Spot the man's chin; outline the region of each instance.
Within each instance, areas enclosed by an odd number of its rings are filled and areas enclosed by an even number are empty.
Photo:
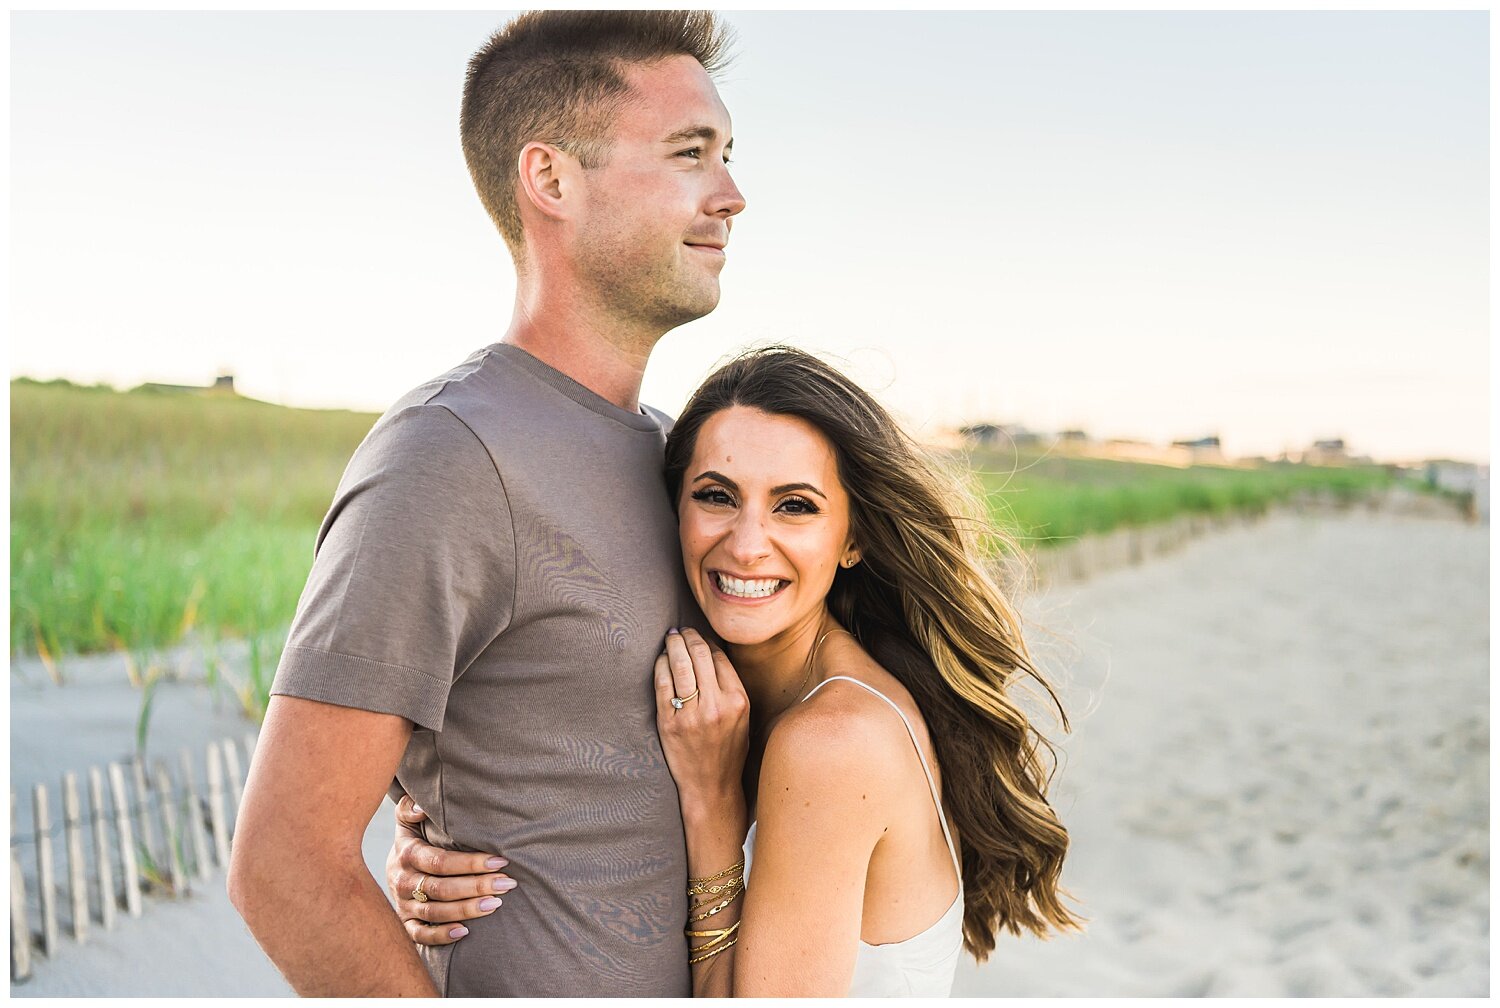
[[[720,303],[720,292],[716,283],[712,288],[696,292],[692,296],[684,298],[673,305],[666,328],[670,330],[710,314]]]

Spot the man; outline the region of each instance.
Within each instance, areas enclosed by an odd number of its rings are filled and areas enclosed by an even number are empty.
[[[659,477],[666,418],[637,404],[643,370],[662,334],[715,308],[731,220],[745,205],[727,170],[731,122],[709,76],[725,58],[726,34],[711,12],[544,12],[527,13],[505,27],[470,61],[460,124],[465,155],[481,199],[511,249],[518,273],[514,315],[503,340],[403,397],[382,417],[352,458],[319,535],[317,555],[284,652],[242,805],[229,881],[230,895],[264,950],[303,995],[471,995],[682,996],[691,993],[684,947],[686,852],[675,791],[655,733],[651,670],[667,629],[688,621],[693,603],[681,576],[673,515]],[[427,838],[450,850],[503,851],[517,886],[506,897],[506,913],[476,920],[464,940],[418,955],[362,859],[360,838],[393,777],[428,814]]]

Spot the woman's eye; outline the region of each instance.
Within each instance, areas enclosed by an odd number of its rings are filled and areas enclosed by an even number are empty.
[[[691,494],[691,499],[703,503],[720,506],[729,506],[733,504],[733,500],[726,491],[716,488],[708,488],[695,491]]]
[[[778,506],[778,510],[795,515],[809,515],[819,513],[819,509],[811,502],[803,498],[792,497],[785,500]]]

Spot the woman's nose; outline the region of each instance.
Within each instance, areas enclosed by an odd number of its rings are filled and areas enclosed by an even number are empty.
[[[742,514],[732,530],[728,546],[730,554],[736,562],[748,566],[770,554],[771,550],[770,540],[759,518]]]

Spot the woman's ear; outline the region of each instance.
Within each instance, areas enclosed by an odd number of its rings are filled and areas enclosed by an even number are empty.
[[[844,557],[841,561],[841,566],[847,568],[851,568],[857,564],[862,557],[862,552],[858,547],[851,543],[846,550]]]
[[[556,145],[534,140],[524,146],[518,155],[518,175],[521,192],[530,205],[547,218],[560,221],[568,220],[573,214],[582,175],[582,168],[577,158]]]

